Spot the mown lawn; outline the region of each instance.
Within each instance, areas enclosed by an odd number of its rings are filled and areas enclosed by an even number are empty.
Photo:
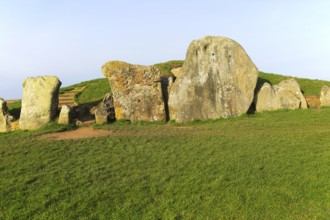
[[[40,138],[40,134],[54,130],[62,130],[61,126],[52,126],[42,130],[31,132],[18,131],[13,133],[0,134],[0,219],[330,219],[330,108],[304,110],[267,112],[249,116],[177,125],[173,123],[168,124],[136,123],[128,124],[122,121],[98,127],[114,131],[112,135],[105,137],[78,140],[52,141]]]

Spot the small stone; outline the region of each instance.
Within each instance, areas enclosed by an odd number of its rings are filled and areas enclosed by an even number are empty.
[[[71,107],[67,105],[63,105],[61,108],[60,115],[59,114],[58,124],[70,124],[72,121],[72,107]]]
[[[107,93],[100,104],[97,106],[92,108],[90,112],[91,112],[92,115],[95,115],[95,121],[98,125],[99,124],[107,123],[107,122],[115,120],[115,115],[114,108],[113,97],[111,93]]]
[[[10,131],[11,125],[11,123],[10,123],[13,119],[13,117],[9,114],[9,110],[8,110],[6,101],[4,99],[0,98],[0,132],[6,132]]]

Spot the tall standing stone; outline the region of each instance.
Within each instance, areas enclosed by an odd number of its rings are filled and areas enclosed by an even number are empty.
[[[102,73],[108,78],[113,96],[116,119],[128,119],[133,121],[137,121],[141,120],[146,121],[160,121],[165,119],[165,113],[164,104],[162,96],[162,89],[160,79],[160,71],[156,68],[152,66],[148,66],[134,65],[119,61],[111,61],[102,66]]]
[[[257,68],[242,47],[236,42],[230,39],[223,37],[213,37],[209,36],[192,42],[188,49],[185,62],[172,87],[169,98],[170,117],[178,122],[186,122],[194,120],[204,120],[232,116],[237,116],[247,112],[252,103],[254,96],[254,91],[259,73]]]
[[[19,123],[20,129],[29,130],[34,130],[39,128],[48,123],[56,116],[58,108],[58,102],[59,90],[61,83],[56,76],[44,76],[40,77],[31,77],[26,79],[23,84],[23,92],[21,114]]]
[[[0,132],[6,132],[10,130],[10,122],[13,118],[9,113],[7,106],[7,104],[5,100],[1,98],[0,99]]]
[[[330,87],[326,86],[323,86],[320,93],[320,100],[321,106],[330,106]]]

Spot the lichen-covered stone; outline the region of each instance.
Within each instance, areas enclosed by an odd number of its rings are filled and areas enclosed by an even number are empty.
[[[111,61],[102,66],[102,73],[108,78],[113,96],[116,119],[128,119],[133,121],[137,121],[141,120],[146,121],[158,121],[165,120],[165,115],[164,104],[162,96],[162,90],[160,80],[160,71],[156,68],[152,66],[148,66],[134,65],[119,61]]]
[[[320,100],[321,106],[330,106],[330,87],[326,86],[323,86],[320,93]]]
[[[254,95],[254,91],[259,73],[257,68],[242,47],[236,42],[230,39],[223,37],[213,37],[209,36],[198,40],[193,41],[189,46],[185,62],[177,77],[171,89],[169,97],[170,117],[178,122],[186,122],[194,120],[204,120],[232,116],[237,116],[247,112],[253,101]]]
[[[264,83],[257,93],[255,97],[256,112],[269,111],[284,109],[295,109],[302,108],[304,109],[308,107],[307,102],[301,91],[299,84],[293,79],[289,79],[281,82],[277,85],[272,86],[268,83]]]
[[[8,110],[6,101],[4,99],[0,98],[0,132],[5,132],[9,131],[11,127],[11,123],[10,123],[13,119],[14,118],[10,115]]]
[[[67,105],[63,105],[61,108],[60,115],[59,114],[58,124],[68,124],[72,123],[72,113],[73,108]]]
[[[34,130],[39,128],[48,123],[56,116],[58,108],[58,100],[59,90],[61,83],[56,76],[44,76],[40,77],[31,77],[26,79],[23,84],[23,92],[21,113],[19,123],[20,129],[27,130]]]

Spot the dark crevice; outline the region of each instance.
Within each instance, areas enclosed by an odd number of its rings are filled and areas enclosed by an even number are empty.
[[[162,96],[164,103],[165,116],[165,120],[168,121],[170,120],[169,108],[168,103],[169,96],[168,91],[169,81],[167,76],[161,76],[160,81],[161,82]]]

